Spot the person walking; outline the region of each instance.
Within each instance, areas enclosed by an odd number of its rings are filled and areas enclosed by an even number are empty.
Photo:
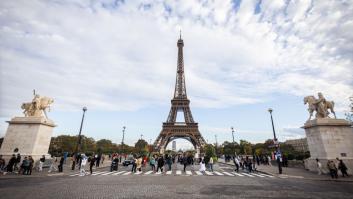
[[[38,170],[40,173],[43,169],[43,166],[45,161],[45,157],[43,154],[42,158],[40,158]]]
[[[141,156],[137,159],[136,164],[136,169],[140,172],[138,173],[142,172],[142,157]]]
[[[155,158],[152,156],[150,159],[150,163],[151,169],[154,173],[155,171]]]
[[[347,168],[348,169],[344,163],[343,164],[343,160],[339,160],[338,168],[341,172],[342,173],[342,177],[343,177],[347,176],[348,178]]]
[[[138,160],[134,157],[133,156],[132,167],[131,172],[136,173],[137,161]]]
[[[322,173],[322,165],[319,160],[320,159],[316,158],[317,163],[317,167],[318,175],[321,175]]]
[[[208,162],[210,170],[213,172],[213,164],[214,162],[213,157],[210,157],[209,162]]]
[[[272,166],[271,159],[272,158],[268,155],[267,157],[268,165],[271,166]]]
[[[235,156],[234,159],[235,171],[238,172],[239,172],[239,168],[240,164],[239,160],[237,156]]]
[[[171,171],[172,170],[171,166],[172,164],[172,160],[170,155],[167,155],[167,159],[166,160],[168,167],[168,171]]]
[[[57,158],[53,156],[51,156],[51,162],[50,167],[48,171],[48,173],[52,172],[52,170],[53,170],[57,171],[58,169],[56,167]]]
[[[14,165],[14,172],[16,170],[20,172],[20,170],[21,166],[20,169],[18,165],[22,164],[21,163],[21,157],[20,153],[18,153],[16,159],[16,161]]]
[[[17,160],[16,161],[16,156],[14,153],[8,163],[6,170],[7,171],[3,174],[6,175],[7,172],[13,172],[14,164],[15,164]]]
[[[30,164],[29,165],[29,171],[28,175],[31,175],[32,173],[33,168],[34,164],[34,160],[31,155],[30,157],[29,155],[28,160]]]
[[[94,153],[89,159],[89,164],[90,174],[94,173],[93,172],[93,168],[95,164],[96,160],[95,159]]]
[[[30,163],[27,157],[26,156],[22,162],[22,165],[21,166],[23,171],[22,174],[24,175],[28,175],[29,173],[29,169]]]
[[[85,166],[87,162],[87,158],[85,154],[81,154],[81,158],[80,171],[80,176],[82,176],[86,175]]]
[[[158,160],[158,164],[157,171],[158,172],[160,168],[161,172],[163,172],[163,168],[165,163],[163,156],[160,156]]]
[[[205,173],[206,169],[204,158],[200,163],[200,167],[199,171],[203,173]]]
[[[6,163],[6,162],[2,155],[0,155],[0,172],[4,172],[5,167]]]
[[[60,159],[60,161],[58,166],[59,172],[63,172],[63,165],[65,161],[65,157],[62,155]]]
[[[332,180],[334,178],[338,178],[336,165],[335,164],[332,160],[329,160],[327,164],[328,169],[329,169]]]
[[[184,169],[183,169],[185,173],[188,162],[188,160],[186,156],[184,156],[182,160],[182,164],[184,165]]]

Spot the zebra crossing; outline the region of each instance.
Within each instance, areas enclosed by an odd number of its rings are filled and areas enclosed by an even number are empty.
[[[114,172],[106,171],[101,171],[93,172],[92,174],[86,173],[85,177],[86,176],[126,176],[130,175],[139,176],[173,176],[171,175],[180,176],[224,176],[235,177],[264,178],[274,178],[274,176],[266,174],[260,173],[231,172],[221,171],[212,171],[214,172],[208,171],[202,172],[198,171],[194,171],[188,170],[184,172],[185,171],[177,170],[173,170],[175,171],[158,172],[150,171],[142,172],[138,172],[134,173],[130,171],[112,171]],[[77,176],[82,177],[79,172],[78,173],[73,174],[68,175],[72,177]]]

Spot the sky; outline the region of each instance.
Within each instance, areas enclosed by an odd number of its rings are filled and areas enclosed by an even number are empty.
[[[184,61],[187,92],[194,120],[199,123],[199,129],[205,140],[211,143],[217,142],[232,141],[231,125],[235,130],[235,141],[242,139],[257,143],[273,137],[268,108],[272,107],[276,133],[280,141],[304,137],[303,125],[308,118],[307,108],[303,103],[303,97],[322,92],[327,100],[334,100],[338,118],[344,118],[344,113],[349,110],[349,96],[353,96],[353,1],[338,0],[312,1],[227,0],[217,1],[205,0],[165,1],[103,0],[99,1],[73,0],[32,1],[31,0],[0,1],[0,136],[4,136],[10,119],[16,116],[22,116],[21,103],[32,101],[34,88],[39,95],[51,97],[55,100],[48,115],[57,125],[52,136],[64,134],[77,135],[82,117],[82,107],[87,107],[83,130],[84,135],[98,139],[106,138],[120,143],[122,138],[122,127],[126,126],[125,143],[132,145],[141,137],[149,142],[153,142],[160,132],[169,112],[175,84],[177,53],[176,43],[181,29],[184,45]],[[178,140],[177,147],[187,148],[190,143]]]

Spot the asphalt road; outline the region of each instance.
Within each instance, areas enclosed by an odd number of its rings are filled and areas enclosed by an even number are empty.
[[[323,181],[315,181],[303,179],[293,179],[291,178],[283,179],[275,177],[263,177],[233,176],[183,175],[177,175],[174,173],[170,175],[163,174],[159,175],[116,175],[72,176],[67,175],[61,176],[49,176],[35,177],[21,176],[14,178],[8,178],[4,176],[0,178],[0,199],[22,198],[34,198],[38,199],[43,198],[179,198],[281,198],[349,198],[353,198],[353,183],[345,182]],[[231,172],[232,168],[221,167],[216,169],[220,172]],[[127,172],[129,168],[120,168],[118,169]],[[174,167],[175,170],[181,167]]]

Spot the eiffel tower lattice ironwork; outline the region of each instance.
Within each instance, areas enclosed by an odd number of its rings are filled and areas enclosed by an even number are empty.
[[[178,51],[177,70],[175,90],[173,99],[171,101],[171,108],[166,122],[163,123],[162,130],[154,143],[154,148],[160,152],[160,153],[164,153],[165,148],[169,143],[175,139],[179,138],[183,138],[190,141],[196,149],[198,155],[202,150],[206,143],[204,139],[198,129],[198,123],[195,123],[190,109],[190,101],[187,97],[185,81],[184,69],[183,50],[184,43],[180,35],[180,37],[177,43]],[[178,112],[183,112],[185,122],[177,122],[177,116]]]

